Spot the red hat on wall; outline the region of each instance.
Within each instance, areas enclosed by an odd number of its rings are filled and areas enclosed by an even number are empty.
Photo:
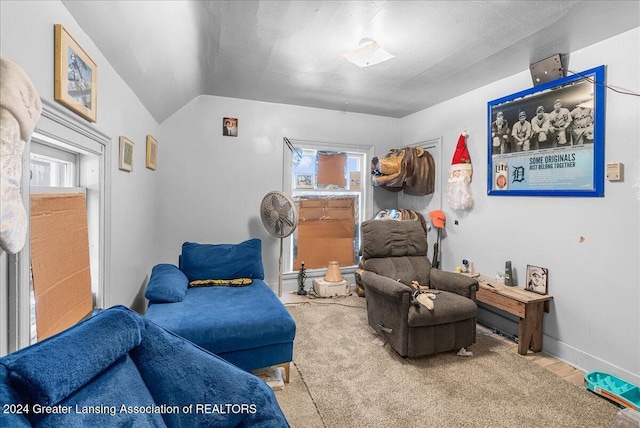
[[[452,162],[451,171],[460,170],[472,170],[471,159],[467,148],[466,141],[466,133],[462,133],[459,138],[457,144],[456,149],[453,156]]]

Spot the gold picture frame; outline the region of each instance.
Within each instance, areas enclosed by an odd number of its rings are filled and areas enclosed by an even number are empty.
[[[124,171],[133,172],[133,161],[134,147],[134,143],[125,137],[120,135],[119,142],[119,169]]]
[[[97,65],[67,31],[61,24],[54,24],[55,41],[54,58],[54,99],[59,102],[80,116],[91,122],[96,122],[97,118]]]
[[[147,135],[146,140],[146,167],[152,170],[156,170],[157,164],[158,141],[151,135]]]

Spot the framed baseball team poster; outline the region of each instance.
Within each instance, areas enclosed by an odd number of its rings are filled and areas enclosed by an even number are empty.
[[[605,66],[595,68],[553,81],[489,102],[488,109],[488,194],[511,196],[553,196],[604,197],[604,162]]]

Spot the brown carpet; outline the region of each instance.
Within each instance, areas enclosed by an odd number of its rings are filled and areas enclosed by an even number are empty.
[[[289,305],[288,309],[296,321],[297,327],[290,384],[275,394],[292,427],[561,427],[612,427],[618,407],[508,350],[505,344],[489,336],[478,334],[477,343],[467,349],[473,352],[473,357],[460,357],[453,352],[417,359],[402,359],[388,345],[380,346],[376,341],[377,336],[368,328],[365,308],[347,306],[339,304],[314,304]]]

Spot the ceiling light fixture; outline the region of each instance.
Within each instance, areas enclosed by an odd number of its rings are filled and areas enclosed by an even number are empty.
[[[364,38],[359,42],[359,47],[350,51],[341,54],[342,57],[359,67],[369,67],[396,57],[381,47],[376,41],[369,38]]]

